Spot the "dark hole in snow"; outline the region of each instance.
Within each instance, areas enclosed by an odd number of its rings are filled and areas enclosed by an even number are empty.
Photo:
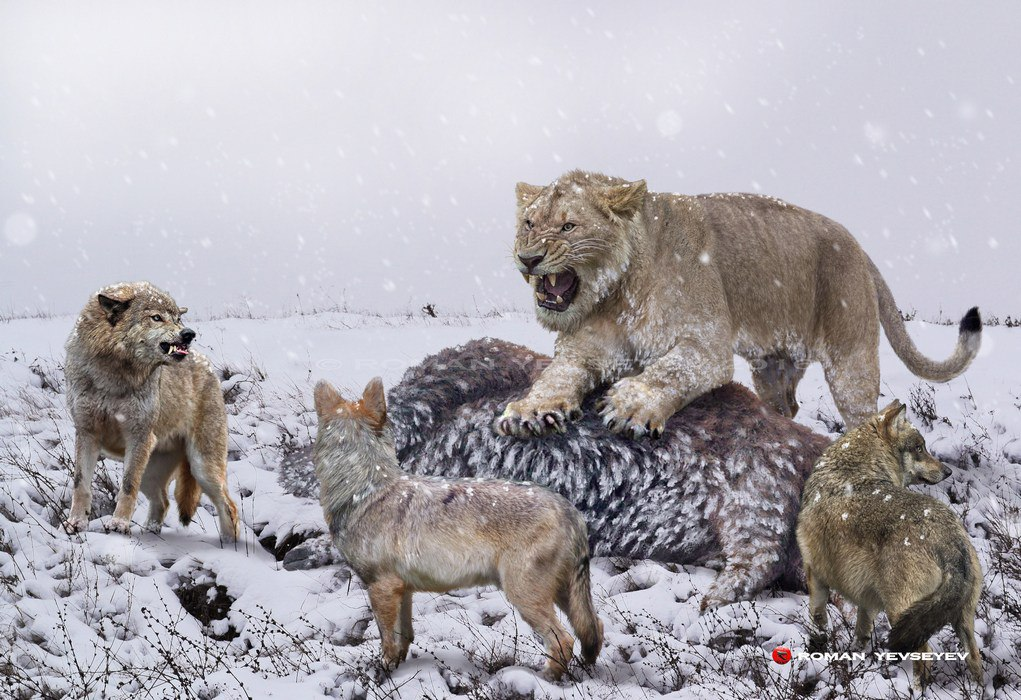
[[[286,555],[294,549],[308,540],[314,538],[319,537],[324,534],[321,530],[312,530],[308,531],[299,531],[293,532],[282,540],[278,542],[276,535],[270,535],[259,539],[260,545],[265,549],[274,555],[277,561],[283,561]]]
[[[186,581],[173,590],[183,608],[204,626],[206,634],[212,638],[221,641],[229,641],[238,637],[239,632],[231,626],[225,632],[219,633],[213,632],[210,627],[212,622],[225,619],[232,605],[236,599],[229,595],[225,586],[209,582],[201,583],[196,583],[192,581]]]

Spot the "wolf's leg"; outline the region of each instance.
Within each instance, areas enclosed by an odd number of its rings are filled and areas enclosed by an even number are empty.
[[[142,437],[136,438],[129,438],[124,461],[125,468],[123,480],[116,501],[116,506],[112,517],[108,525],[109,529],[127,534],[130,530],[130,523],[136,503],[140,483],[149,461],[156,443],[155,435],[150,431]]]
[[[92,483],[94,470],[100,454],[100,446],[97,438],[79,429],[76,434],[75,459],[75,467],[71,507],[69,517],[64,523],[64,527],[67,532],[72,533],[85,529],[88,524],[92,495]]]
[[[806,578],[809,592],[809,610],[812,621],[821,634],[825,635],[827,631],[828,621],[827,606],[831,590],[805,565]]]
[[[153,454],[141,479],[140,490],[147,498],[149,502],[149,510],[144,528],[156,533],[161,530],[169,504],[167,493],[167,484],[185,458],[180,452],[162,452]]]
[[[210,499],[217,510],[221,537],[227,541],[235,541],[238,536],[239,528],[236,504],[228,494],[226,480],[226,446],[224,443],[222,456],[219,449],[210,449],[206,446],[198,445],[186,445],[186,451],[192,474],[202,490]]]
[[[400,663],[400,649],[396,637],[396,629],[405,587],[403,580],[393,574],[382,576],[367,587],[372,611],[378,626],[382,644],[383,663],[387,669],[392,670]]]
[[[722,334],[717,333],[706,338],[688,338],[683,340],[666,354],[648,365],[636,376],[625,378],[615,383],[607,393],[600,414],[609,428],[615,432],[637,438],[647,434],[656,437],[661,434],[668,419],[676,412],[699,396],[732,380],[734,369],[733,353],[728,339],[725,343]]]
[[[873,629],[876,611],[868,609],[863,605],[859,605],[857,611],[855,633],[855,638],[860,648],[864,648],[870,640]]]
[[[237,508],[227,489],[227,431],[225,422],[217,429],[199,430],[185,441],[185,449],[191,472],[200,488],[211,500],[217,511],[221,537],[229,542],[237,539],[239,532]]]
[[[981,683],[983,676],[981,655],[976,642],[974,630],[974,611],[964,611],[962,618],[954,623],[953,627],[963,651],[968,654],[966,661],[969,671],[976,682]]]
[[[414,639],[414,633],[412,621],[412,599],[413,591],[409,588],[405,588],[402,598],[397,625],[395,632],[399,650],[399,659],[402,663],[407,657],[409,647]]]
[[[789,418],[796,416],[799,408],[796,397],[797,387],[805,372],[805,365],[787,357],[779,355],[771,355],[752,361],[752,378],[756,392],[761,399],[781,414]]]
[[[855,351],[823,360],[824,373],[837,407],[845,424],[845,433],[864,422],[876,413],[880,387],[880,381],[878,347],[859,346]]]
[[[558,620],[554,607],[556,592],[550,588],[555,585],[550,571],[538,571],[533,568],[518,566],[514,563],[509,563],[501,573],[501,585],[509,601],[519,613],[524,621],[543,639],[547,656],[544,672],[553,680],[559,680],[567,668],[573,655],[574,639]]]

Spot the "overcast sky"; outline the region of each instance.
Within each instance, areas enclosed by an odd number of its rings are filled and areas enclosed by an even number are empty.
[[[169,290],[184,304],[204,313],[251,304],[254,314],[335,305],[394,311],[433,302],[441,311],[529,306],[531,294],[510,263],[514,182],[545,183],[574,166],[647,181],[658,192],[762,191],[826,214],[846,225],[883,270],[902,308],[959,316],[972,303],[999,314],[1020,315],[1021,213],[1021,53],[1016,46],[1021,7],[1011,3],[715,3],[391,3],[50,3],[6,2],[0,9],[0,310],[75,312],[95,288],[112,281],[146,279]]]

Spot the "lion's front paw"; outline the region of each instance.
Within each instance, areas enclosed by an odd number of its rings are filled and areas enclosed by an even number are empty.
[[[599,415],[610,430],[636,439],[646,435],[657,440],[662,434],[666,423],[672,414],[673,409],[664,405],[664,398],[661,391],[655,389],[636,379],[624,379],[612,386],[598,405]]]
[[[506,409],[493,423],[493,431],[502,436],[530,437],[541,436],[553,433],[565,433],[568,420],[575,420],[581,417],[580,407],[561,401],[547,403],[533,402],[526,398],[522,400],[509,403]]]
[[[116,517],[112,517],[104,526],[108,532],[117,532],[123,534],[130,534],[130,521]]]

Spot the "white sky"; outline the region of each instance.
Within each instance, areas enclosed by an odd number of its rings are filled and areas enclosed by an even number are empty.
[[[569,168],[581,167],[646,181],[659,192],[763,191],[831,216],[851,230],[884,271],[902,307],[957,317],[975,302],[991,313],[1020,315],[1021,209],[1021,53],[1015,43],[1021,8],[1009,3],[589,3],[387,3],[22,3],[0,4],[0,311],[76,311],[97,286],[123,279],[149,279],[198,312],[251,304],[256,314],[334,304],[391,311],[436,302],[440,311],[530,305],[530,293],[510,264],[514,182],[545,183]]]

